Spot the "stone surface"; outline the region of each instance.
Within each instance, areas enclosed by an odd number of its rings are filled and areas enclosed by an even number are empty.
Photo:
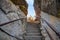
[[[60,11],[59,13],[60,8],[60,4],[59,0],[41,0],[41,10],[51,15],[53,15],[59,17]]]
[[[22,35],[23,34],[21,21],[20,20],[15,22],[2,26],[1,28],[10,34],[14,36],[19,36],[21,34]]]
[[[34,0],[34,7],[36,15],[36,21],[39,21],[40,15],[41,11],[40,13],[41,7],[41,0]]]
[[[48,13],[42,12],[41,13],[41,18],[42,18],[48,22],[48,23],[52,25],[52,27],[56,32],[60,33],[60,19],[54,16],[50,15],[46,14]],[[60,40],[59,38],[53,30],[43,21],[42,24],[47,30],[52,38],[55,40]]]
[[[17,38],[22,39],[23,38],[23,35],[25,31],[26,15],[9,0],[0,0],[0,24],[3,24],[7,22],[10,22],[10,21],[17,20],[17,21],[12,22],[2,26],[0,26],[1,29],[3,29],[5,32],[7,32],[8,34],[12,35],[12,36],[17,37]],[[12,37],[9,37],[10,36],[4,33],[4,32],[0,33],[1,36],[0,37],[1,40],[18,40]],[[21,19],[21,20],[17,20],[17,19]],[[3,36],[4,34],[5,36]],[[22,19],[21,18],[22,18]]]
[[[19,6],[19,10],[20,9],[23,11],[25,15],[27,15],[27,11],[28,5],[26,1],[27,0],[11,0],[14,4]]]
[[[45,25],[42,24],[41,30],[43,30],[41,32],[45,39],[46,40],[51,40],[48,34],[44,28]]]
[[[24,37],[25,37],[25,40],[41,40],[42,38],[40,31],[38,24],[34,23],[31,23],[27,22],[26,34]]]
[[[52,27],[55,29],[60,33],[59,29],[60,31],[60,19],[54,16],[46,14],[48,13],[40,12],[42,13],[41,16],[43,18],[49,23],[54,26]]]
[[[13,20],[19,19],[19,17],[17,13],[16,12],[12,12],[12,13],[7,14],[8,19],[12,21]]]
[[[16,6],[12,4],[11,1],[7,0],[0,0],[0,8],[6,13],[4,14],[8,14],[10,12],[14,12],[18,9],[15,7]]]
[[[17,39],[10,36],[9,36],[3,32],[1,30],[0,32],[0,40],[17,40]]]
[[[2,24],[9,21],[8,17],[5,15],[3,11],[2,12],[0,8],[0,24]]]

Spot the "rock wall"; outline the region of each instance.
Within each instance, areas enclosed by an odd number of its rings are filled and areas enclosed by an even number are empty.
[[[60,35],[60,19],[54,16],[48,14],[44,12],[41,12],[41,17],[43,20],[41,20],[42,27],[47,28],[45,30],[47,30],[51,38],[50,39],[52,38],[53,40],[60,40],[59,35]],[[51,26],[48,26],[51,25]],[[45,33],[42,33],[45,34]],[[46,20],[44,21],[44,20]],[[45,22],[45,21],[47,21]],[[47,23],[49,23],[47,24]],[[48,24],[50,24],[48,25]],[[45,37],[45,38],[47,38]],[[47,23],[46,22],[47,22]],[[57,34],[56,33],[57,33]],[[58,34],[59,34],[59,35]],[[48,38],[47,39],[48,39]]]
[[[39,20],[40,16],[41,5],[40,1],[41,3],[41,0],[34,0],[34,7],[36,15],[36,20]]]
[[[41,0],[41,10],[51,15],[53,15],[59,17],[60,15],[60,11],[58,10],[60,10],[59,6],[60,8],[59,4],[60,6],[60,4],[59,0]]]
[[[57,6],[56,4],[57,7],[57,12],[58,10],[57,14],[57,18],[58,16],[60,19],[60,0],[55,0],[57,1]]]
[[[26,20],[26,16],[19,8],[19,6],[15,7],[17,6],[14,4],[9,0],[0,0],[0,40],[18,40],[19,38],[19,40],[23,39],[23,35],[25,32],[25,26]]]
[[[40,2],[38,2],[38,0],[35,0],[35,3],[34,3],[35,4],[34,7],[35,7],[35,12],[36,12],[36,15],[38,13],[39,10],[41,13],[40,15],[41,15],[41,18],[42,18],[40,21],[42,21],[41,23],[41,28],[42,29],[41,32],[45,39],[45,40],[51,40],[51,38],[47,38],[47,36],[49,36],[50,35],[53,38],[53,40],[59,40],[59,37],[56,35],[56,32],[59,34],[59,28],[60,26],[59,25],[60,25],[60,23],[59,23],[60,19],[54,16],[57,16],[58,9],[60,8],[59,6],[59,3],[58,2],[56,2],[56,0],[40,0]],[[56,32],[55,32],[49,26],[47,26],[47,23],[49,23],[49,25],[51,24],[53,26],[51,26],[54,30],[56,30]],[[46,35],[46,33],[48,34],[47,31],[49,32],[49,35]],[[47,21],[47,23],[43,21],[46,20]],[[43,30],[43,28],[47,28],[45,30]],[[45,33],[45,30],[47,29],[46,33]],[[39,6],[42,6],[39,8]],[[42,19],[45,19],[42,21]],[[41,9],[41,11],[39,9]],[[53,17],[52,15],[54,15]],[[42,4],[40,5],[40,4]],[[59,8],[57,9],[57,8]],[[45,12],[47,12],[45,13]],[[49,15],[49,14],[51,14]],[[40,18],[39,18],[40,19]],[[52,33],[51,33],[52,32]]]
[[[20,6],[18,7],[23,11],[26,16],[28,12],[27,11],[28,5],[26,1],[24,0],[11,0],[16,6]]]
[[[39,1],[35,0],[34,1],[34,7],[36,8],[34,8],[36,12],[36,16],[40,11],[39,9],[41,9],[41,11],[43,11],[49,14],[60,18],[60,1],[58,0],[37,0]]]

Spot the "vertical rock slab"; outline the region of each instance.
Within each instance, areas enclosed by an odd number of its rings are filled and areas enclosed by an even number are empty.
[[[41,0],[36,1],[38,0],[34,0],[34,7],[36,15],[36,20],[39,21],[41,10]]]
[[[23,35],[25,30],[25,27],[23,25],[25,25],[25,23],[24,23],[25,21],[21,21],[26,19],[24,19],[26,17],[24,14],[20,9],[18,10],[18,8],[10,0],[0,0],[0,14],[2,15],[0,16],[0,24],[4,24],[4,23],[10,22],[10,23],[7,24],[2,26],[0,26],[1,29],[2,29],[9,34],[20,39],[23,39]],[[2,36],[0,36],[1,39],[3,40],[3,39],[6,39],[3,37],[2,33],[0,35]],[[6,40],[9,40],[10,37],[8,36],[7,37],[5,36],[7,39]],[[21,20],[17,20],[17,19],[21,19]],[[10,21],[14,21],[14,22],[10,22]],[[17,20],[17,21],[14,21],[14,20]],[[1,37],[3,37],[3,39]],[[9,37],[8,39],[7,37]],[[12,40],[11,38],[10,40]],[[24,22],[22,23],[22,22]],[[24,24],[23,23],[24,23]],[[4,32],[3,33],[4,33]],[[5,34],[4,34],[5,35]],[[7,34],[6,34],[7,35]],[[14,39],[13,40],[14,40]],[[16,39],[15,40],[16,40]]]
[[[11,0],[14,4],[19,6],[19,9],[21,9],[21,12],[22,10],[27,17],[27,11],[28,5],[26,1],[27,0]]]
[[[10,36],[1,31],[0,32],[0,40],[17,40],[17,39]]]

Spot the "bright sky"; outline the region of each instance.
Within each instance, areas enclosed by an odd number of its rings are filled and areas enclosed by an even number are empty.
[[[28,15],[27,15],[29,18],[30,14],[33,18],[35,14],[33,5],[34,1],[35,0],[26,0],[28,4]]]

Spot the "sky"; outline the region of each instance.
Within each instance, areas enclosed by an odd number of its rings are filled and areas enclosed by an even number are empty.
[[[35,14],[33,5],[34,1],[35,0],[26,0],[28,4],[28,15],[26,16],[30,16],[30,14],[33,18]]]

